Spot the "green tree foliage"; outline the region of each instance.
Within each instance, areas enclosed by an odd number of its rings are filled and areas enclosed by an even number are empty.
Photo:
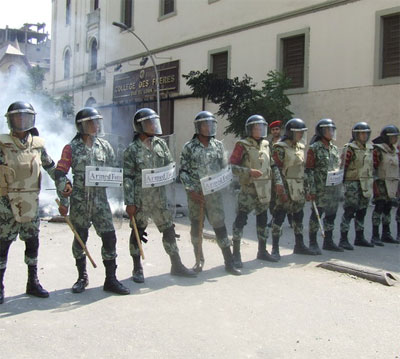
[[[268,123],[278,120],[285,122],[291,118],[293,114],[288,108],[290,101],[284,91],[289,87],[290,81],[284,74],[276,71],[270,71],[267,75],[267,79],[262,81],[263,85],[261,89],[256,89],[256,84],[251,77],[245,75],[240,81],[238,77],[231,79],[223,79],[219,78],[214,74],[210,74],[207,70],[202,72],[198,71],[192,71],[188,74],[182,76],[187,80],[187,84],[192,90],[194,96],[200,98],[206,99],[220,106],[217,115],[226,118],[229,124],[225,129],[224,134],[232,133],[238,137],[244,137],[245,123],[248,117],[254,114],[262,115],[266,119]]]

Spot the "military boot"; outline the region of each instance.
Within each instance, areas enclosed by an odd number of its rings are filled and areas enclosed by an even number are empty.
[[[45,298],[49,297],[49,293],[43,288],[39,282],[37,275],[37,266],[35,265],[28,265],[28,279],[26,289],[26,294],[27,294],[42,298]]]
[[[318,245],[317,238],[317,232],[310,232],[309,235],[309,249],[315,252],[316,255],[321,255],[322,253]]]
[[[240,244],[240,240],[233,240],[233,264],[235,268],[242,268],[243,266],[242,259],[241,261]]]
[[[271,255],[269,253],[266,248],[266,241],[259,239],[258,242],[258,246],[257,259],[272,262],[277,262],[278,260],[278,259]]]
[[[304,245],[303,236],[302,234],[295,234],[295,244],[293,252],[294,254],[311,255],[316,255],[316,253]]]
[[[341,235],[339,243],[339,247],[344,249],[347,250],[354,250],[354,248],[350,243],[348,240],[348,232],[341,232]]]
[[[76,259],[76,264],[78,272],[78,279],[74,284],[72,288],[72,292],[75,293],[79,293],[83,292],[88,285],[89,283],[88,277],[86,269],[86,257],[82,257],[84,258]]]
[[[6,268],[2,268],[1,270],[0,268],[0,303],[1,305],[4,301],[4,286],[3,284],[4,276]]]
[[[202,248],[198,248],[200,247],[200,244],[193,245],[194,247],[194,253],[196,262],[192,269],[193,271],[197,273],[202,272],[202,271],[204,264],[205,261]]]
[[[399,244],[400,242],[400,241],[393,238],[390,231],[390,226],[387,224],[383,224],[382,238],[382,242],[395,244]]]
[[[397,242],[398,240],[400,244],[400,222],[397,222]]]
[[[377,246],[384,246],[384,245],[380,238],[379,231],[379,226],[373,225],[373,231],[372,235],[371,242],[372,243]]]
[[[224,258],[225,266],[225,271],[233,275],[234,275],[238,276],[242,274],[240,270],[236,268],[235,267],[233,264],[233,256],[231,252],[230,246],[227,247],[223,248],[222,249],[222,253]]]
[[[144,280],[143,267],[142,267],[140,255],[134,255],[133,258],[133,264],[134,266],[132,274],[132,280],[136,283],[144,283]]]
[[[130,294],[130,290],[117,280],[116,275],[116,271],[117,267],[115,259],[111,260],[104,260],[103,263],[105,267],[106,276],[105,281],[103,286],[103,290],[105,291],[114,293],[124,295]]]
[[[332,229],[331,231],[326,231],[322,249],[325,250],[339,252],[344,252],[344,249],[340,247],[335,244],[332,238],[333,234],[333,233]]]
[[[364,236],[364,231],[362,230],[360,231],[356,231],[356,237],[354,243],[355,246],[370,247],[370,248],[374,247],[374,244],[370,242],[367,241]]]
[[[279,247],[279,236],[273,236],[272,239],[272,248],[271,255],[275,257],[278,261],[281,259]]]
[[[197,273],[192,270],[187,268],[182,264],[181,259],[179,255],[179,253],[175,253],[171,255],[170,254],[171,265],[171,269],[170,274],[174,276],[187,277],[196,277]]]

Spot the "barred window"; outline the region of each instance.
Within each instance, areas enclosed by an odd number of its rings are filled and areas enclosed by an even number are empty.
[[[290,88],[300,88],[304,87],[304,75],[305,53],[305,34],[300,35],[282,39],[282,43],[283,47],[282,52],[282,70],[291,80]]]
[[[216,74],[218,78],[225,79],[228,77],[228,51],[218,53],[214,54],[211,55],[211,73],[212,73]]]
[[[394,15],[382,17],[383,25],[382,48],[382,78],[400,76],[400,14],[396,14]]]

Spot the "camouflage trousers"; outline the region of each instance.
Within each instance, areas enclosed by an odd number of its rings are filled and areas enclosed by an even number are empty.
[[[0,248],[2,248],[0,255],[0,269],[6,268],[8,249],[12,242],[15,241],[18,235],[21,240],[25,242],[26,249],[24,261],[28,265],[37,265],[37,259],[38,247],[39,243],[38,240],[40,221],[38,213],[35,216],[32,221],[24,223],[18,223],[15,219],[7,196],[0,196]],[[31,247],[35,249],[30,250]]]
[[[168,209],[166,203],[165,206],[155,206],[151,208],[148,207],[144,208],[139,208],[135,216],[136,225],[140,234],[144,232],[148,225],[149,219],[151,218],[157,227],[159,232],[163,233],[169,228],[173,227],[173,221],[171,212]],[[178,248],[175,242],[171,242],[166,240],[164,235],[162,241],[164,249],[168,255],[172,255],[179,252]],[[130,252],[131,256],[136,256],[140,255],[139,248],[136,241],[135,234],[132,228],[130,243]],[[132,223],[129,227],[133,228]]]
[[[372,213],[372,222],[373,226],[380,226],[381,222],[381,220],[383,225],[390,225],[391,219],[391,210],[393,203],[392,199],[388,201],[382,200],[374,200],[374,205],[375,203],[374,209]]]
[[[285,217],[288,213],[292,215],[292,224],[295,235],[299,235],[303,233],[303,220],[304,214],[303,210],[305,202],[305,200],[299,201],[294,201],[289,198],[285,203],[277,196],[277,203],[274,209],[274,215],[272,227],[272,237],[280,237],[282,230],[281,230]]]
[[[268,229],[267,225],[268,221],[268,216],[267,212],[270,204],[264,204],[259,201],[255,186],[242,188],[238,196],[238,205],[236,218],[233,224],[232,230],[233,232],[233,241],[240,241],[242,237],[243,233],[243,229],[247,222],[248,215],[254,210],[256,217],[256,222],[257,238],[262,241],[267,241],[268,237]]]
[[[367,210],[369,204],[370,198],[365,198],[362,194],[361,186],[359,181],[345,181],[344,183],[345,189],[344,198],[344,212],[341,220],[340,231],[347,233],[350,228],[350,221],[354,218],[355,231],[364,231],[364,223],[365,217]]]
[[[200,240],[200,228],[203,228],[205,217],[213,228],[216,235],[216,239],[217,243],[220,248],[225,248],[230,246],[230,242],[225,225],[225,217],[223,204],[223,200],[221,192],[210,194],[205,196],[205,202],[203,205],[203,215],[200,219],[200,212],[201,208],[199,202],[193,201],[188,195],[187,199],[188,203],[189,217],[191,224],[191,242],[196,247]]]

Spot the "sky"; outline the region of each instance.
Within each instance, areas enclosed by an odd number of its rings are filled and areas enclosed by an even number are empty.
[[[11,28],[18,28],[22,27],[24,23],[31,23],[33,24],[46,22],[46,30],[50,35],[51,31],[51,16],[52,0],[0,0],[0,28],[5,28],[7,24]]]

